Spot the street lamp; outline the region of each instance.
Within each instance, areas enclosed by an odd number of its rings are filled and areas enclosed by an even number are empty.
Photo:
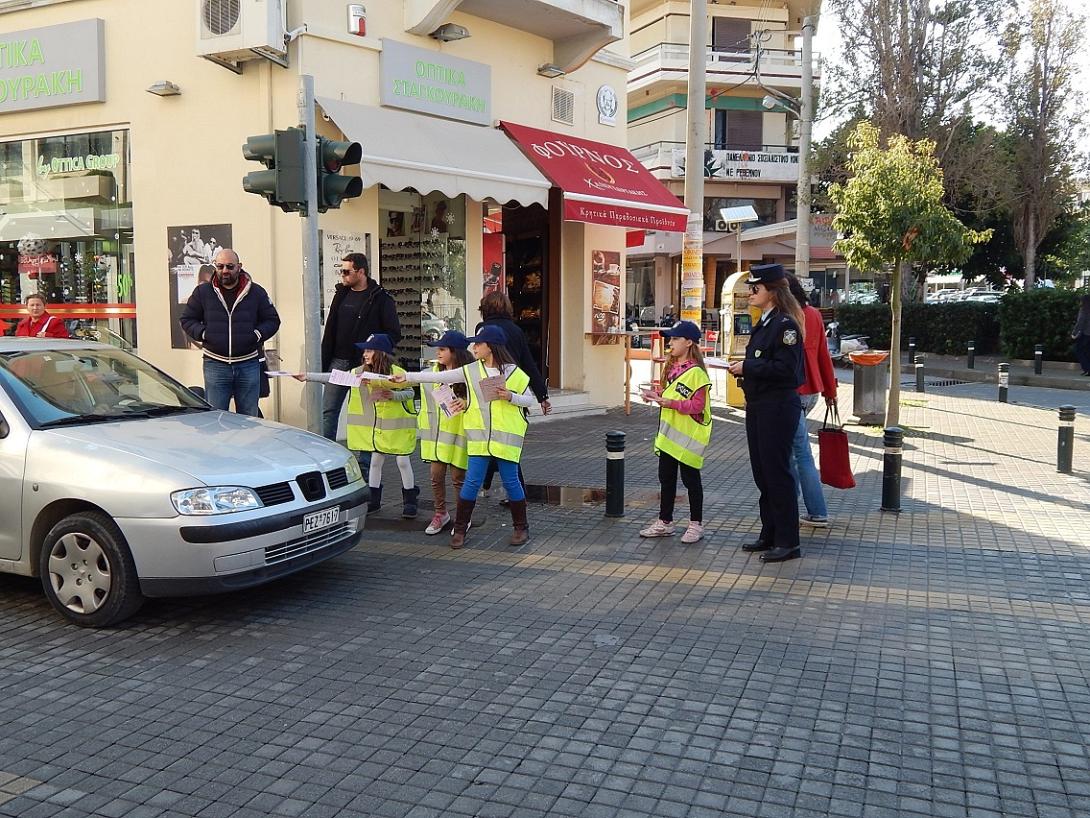
[[[736,272],[742,272],[742,225],[759,219],[758,215],[752,206],[734,206],[720,209],[720,218],[727,224],[728,230],[733,230],[736,234],[737,249],[736,254]]]
[[[812,41],[818,18],[814,15],[803,18],[802,35],[802,57],[801,98],[797,99],[770,87],[764,87],[766,94],[762,100],[762,107],[772,110],[778,107],[785,107],[798,117],[800,124],[799,147],[799,168],[797,184],[797,213],[795,275],[801,279],[810,277],[810,234],[811,196],[810,163],[811,135],[814,116]]]

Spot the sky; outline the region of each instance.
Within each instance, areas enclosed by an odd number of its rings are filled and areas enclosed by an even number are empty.
[[[838,22],[828,3],[822,3],[823,8],[813,49],[827,62],[835,60],[841,44],[839,34]],[[825,138],[837,124],[835,120],[828,118],[814,122],[814,140]],[[1083,86],[1090,81],[1090,48],[1080,51],[1080,65]],[[1062,0],[1074,13],[1081,14],[1087,19],[1087,0]],[[1090,129],[1088,129],[1081,142],[1081,148],[1084,153],[1090,153]],[[1086,34],[1090,39],[1090,19],[1086,20]]]

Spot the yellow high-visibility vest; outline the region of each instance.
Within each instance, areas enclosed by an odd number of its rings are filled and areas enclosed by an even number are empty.
[[[421,386],[422,404],[418,419],[418,433],[422,460],[445,463],[463,470],[468,468],[468,452],[464,426],[465,412],[449,418],[436,401],[432,393],[443,384],[425,384]],[[439,365],[435,364],[432,371],[440,371]]]
[[[654,443],[655,453],[665,452],[680,462],[697,469],[703,468],[704,454],[711,437],[711,404],[710,395],[706,395],[703,416],[698,419],[664,406],[660,408],[659,428]],[[707,371],[698,366],[693,366],[667,385],[663,392],[663,398],[669,400],[685,400],[691,398],[701,389],[709,388],[711,384]]]
[[[467,441],[468,455],[473,456],[491,456],[514,462],[519,462],[528,422],[523,409],[505,400],[485,401],[482,394],[480,382],[487,375],[484,363],[477,361],[464,367],[468,388],[468,404],[464,420],[464,429]],[[506,387],[514,394],[522,394],[529,384],[529,377],[524,371],[516,367],[506,378]]]
[[[350,389],[347,420],[347,445],[351,450],[375,452],[392,455],[408,455],[414,451],[416,439],[416,411],[412,401],[373,401],[370,394],[381,389],[389,389],[395,385],[380,381],[365,381],[359,387]],[[402,374],[406,371],[394,364],[391,374]],[[353,371],[357,373],[363,370],[361,366]]]

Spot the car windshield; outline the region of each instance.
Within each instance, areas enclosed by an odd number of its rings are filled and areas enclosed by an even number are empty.
[[[139,358],[116,348],[68,348],[54,350],[0,351],[0,383],[20,405],[32,425],[38,428],[207,410],[208,405],[188,390]]]

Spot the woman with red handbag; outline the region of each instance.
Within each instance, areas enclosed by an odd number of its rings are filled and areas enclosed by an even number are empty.
[[[748,282],[750,288],[749,305],[761,309],[762,315],[749,339],[744,360],[730,364],[729,371],[741,379],[746,399],[746,431],[753,476],[760,493],[761,533],[755,542],[743,546],[744,551],[761,553],[762,562],[778,562],[801,557],[797,490],[790,466],[793,440],[801,417],[801,404],[797,389],[804,381],[803,331],[804,319],[801,308],[790,292],[782,264],[752,266]]]
[[[819,395],[824,396],[827,408],[835,408],[837,401],[837,382],[824,333],[824,325],[820,312],[808,303],[807,295],[795,275],[788,274],[787,278],[791,294],[802,307],[805,324],[804,356],[805,360],[805,381],[798,389],[802,405],[800,421],[793,441],[792,467],[807,513],[799,518],[802,523],[815,527],[828,527],[828,513],[820,475],[811,450],[806,417],[816,404]]]

